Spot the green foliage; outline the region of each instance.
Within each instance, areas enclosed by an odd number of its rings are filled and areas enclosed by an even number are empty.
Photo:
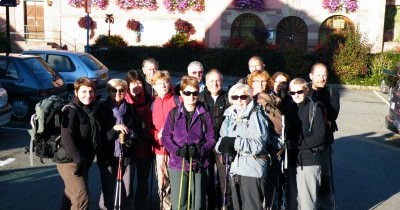
[[[153,57],[159,61],[160,69],[168,70],[172,72],[177,72],[186,73],[188,64],[192,61],[197,60],[203,63],[203,65],[206,71],[212,68],[216,68],[221,71],[224,75],[241,76],[247,75],[249,72],[247,64],[250,57],[254,55],[260,55],[266,64],[266,68],[270,74],[272,74],[277,71],[283,71],[285,67],[283,55],[279,52],[272,50],[265,49],[259,50],[241,49],[219,48],[214,49],[208,48],[202,49],[178,48],[146,47],[141,46],[137,47],[112,48],[107,50],[102,50],[93,48],[91,52],[95,56],[111,69],[118,70],[140,69],[142,60],[149,57]]]
[[[332,59],[332,68],[340,81],[346,81],[358,78],[364,78],[368,76],[368,69],[369,53],[371,47],[366,38],[362,36],[358,29],[357,29],[344,32],[345,42],[343,43],[339,43],[337,50],[334,53]]]
[[[376,75],[381,76],[382,74],[383,69],[391,69],[395,66],[390,58],[389,54],[385,53],[381,53],[381,54],[372,55],[369,67],[371,75]]]
[[[105,35],[101,35],[95,40],[95,44],[93,45],[100,47],[123,47],[127,46],[127,42],[119,35],[111,35],[109,36]]]
[[[303,77],[307,75],[308,74],[312,64],[310,60],[309,61],[306,53],[303,49],[297,48],[289,48],[289,49],[285,51],[284,55],[285,63],[285,72],[289,73],[289,74],[292,78],[297,77]]]

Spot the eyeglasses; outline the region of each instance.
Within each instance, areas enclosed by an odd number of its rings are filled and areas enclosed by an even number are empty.
[[[305,90],[303,89],[304,90],[294,91],[289,91],[290,96],[291,95],[300,94],[304,94]]]
[[[248,99],[248,95],[239,95],[241,96],[237,95],[232,95],[231,98],[233,100],[238,100],[240,98],[242,100],[247,100]]]
[[[124,93],[125,91],[125,89],[121,88],[123,89],[119,89],[113,88],[111,90],[112,93],[118,93],[116,92],[120,93]]]
[[[199,96],[199,91],[193,91],[195,92],[187,91],[182,91],[183,95],[188,96],[192,95],[195,96]]]

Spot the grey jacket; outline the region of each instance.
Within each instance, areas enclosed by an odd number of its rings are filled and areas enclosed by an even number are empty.
[[[231,165],[230,172],[231,175],[238,175],[259,178],[266,176],[268,162],[265,158],[267,154],[267,148],[269,136],[267,119],[258,106],[252,100],[242,114],[237,114],[235,109],[232,105],[224,112],[225,118],[220,130],[220,137],[214,149],[220,154],[219,147],[222,138],[226,136],[231,137],[236,137],[234,147],[237,153]],[[262,154],[264,158],[260,158]]]

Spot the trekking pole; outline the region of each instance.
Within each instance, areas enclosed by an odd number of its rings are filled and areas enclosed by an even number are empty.
[[[119,137],[120,141],[119,143],[120,149],[118,164],[117,176],[116,185],[114,205],[114,210],[120,210],[121,208],[121,194],[122,188],[121,190],[122,178],[122,155],[123,157],[122,150],[122,146],[124,143],[124,134],[122,133],[120,133]]]
[[[190,197],[191,193],[191,187],[192,171],[192,159],[193,161],[192,157],[190,157],[189,162],[189,180],[188,191],[188,195],[187,210],[190,210],[190,206],[191,202],[190,198],[191,196]]]
[[[225,168],[225,172],[224,189],[223,207],[223,210],[227,210],[228,206],[229,199],[227,191],[227,187],[229,180],[230,162],[229,158],[230,160],[229,154],[224,154]]]
[[[182,209],[181,208],[181,204],[182,190],[183,180],[183,176],[185,163],[185,159],[183,156],[182,161],[182,167],[181,171],[180,186],[179,192],[178,205],[178,210]]]

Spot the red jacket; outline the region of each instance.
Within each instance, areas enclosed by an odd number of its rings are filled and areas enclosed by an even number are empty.
[[[155,142],[153,145],[153,152],[156,154],[168,154],[168,152],[163,148],[161,140],[158,136],[161,131],[162,133],[163,128],[169,112],[176,106],[176,103],[174,99],[174,95],[171,93],[166,95],[165,94],[164,98],[161,98],[157,96],[156,97],[153,102],[152,107],[152,118],[154,126],[154,136]]]
[[[152,156],[151,146],[152,142],[154,142],[153,136],[154,136],[153,132],[154,132],[152,119],[150,107],[150,101],[146,101],[145,97],[145,93],[146,92],[142,91],[143,92],[135,97],[129,93],[126,94],[125,98],[128,104],[129,104],[133,105],[136,109],[143,122],[142,126],[143,132],[143,137],[138,140],[141,141],[137,143],[134,155],[135,160],[136,159],[146,158]]]

